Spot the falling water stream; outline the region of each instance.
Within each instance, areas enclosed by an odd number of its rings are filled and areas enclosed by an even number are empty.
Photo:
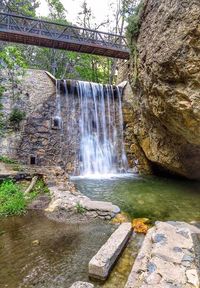
[[[118,87],[116,89],[115,94],[112,86],[108,85],[104,86],[100,84],[79,81],[77,82],[78,90],[78,99],[80,107],[79,123],[80,133],[80,158],[82,161],[80,169],[80,174],[84,176],[95,175],[95,176],[102,175],[113,174],[119,172],[126,171],[128,166],[123,143],[123,122],[121,98],[121,93]]]
[[[122,102],[122,92],[119,87],[110,85],[105,85],[89,82],[69,80],[62,81],[58,80],[56,86],[56,106],[55,119],[64,123],[62,126],[66,135],[66,141],[71,142],[68,146],[75,150],[74,154],[76,154],[74,161],[75,170],[75,174],[84,177],[92,177],[97,178],[120,173],[126,172],[128,168],[128,164],[124,147],[123,136],[123,125]],[[61,103],[61,90],[64,91],[64,96],[66,100],[67,114],[63,115]],[[68,161],[67,154],[66,156],[66,161]],[[61,117],[62,113],[63,120]]]

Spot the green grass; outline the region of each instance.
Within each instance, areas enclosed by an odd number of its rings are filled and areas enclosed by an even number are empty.
[[[23,192],[24,191],[26,187],[19,183],[15,183],[11,180],[7,180],[3,181],[0,185],[0,217],[4,217],[12,215],[20,215],[24,213],[25,213],[27,205],[37,197],[37,196],[41,194],[48,193],[49,195],[49,190],[47,186],[45,184],[42,179],[39,179],[36,184],[34,188],[29,194],[25,196]]]
[[[36,183],[33,190],[27,195],[27,202],[29,203],[37,197],[38,195],[43,194],[50,194],[50,192],[48,188],[42,179],[39,179]]]
[[[13,159],[10,159],[10,158],[6,156],[0,155],[0,161],[7,164],[17,164],[17,161]]]
[[[24,195],[19,186],[16,185],[13,181],[9,180],[5,180],[0,186],[0,216],[19,215],[25,212],[26,205],[26,201]]]

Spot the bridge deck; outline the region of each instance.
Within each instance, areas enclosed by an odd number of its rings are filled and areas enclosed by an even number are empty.
[[[125,37],[119,35],[92,30],[69,25],[60,24],[39,19],[17,15],[10,13],[0,13],[0,40],[18,43],[52,48],[57,49],[61,49],[104,56],[122,59],[129,59],[129,48],[128,50]]]

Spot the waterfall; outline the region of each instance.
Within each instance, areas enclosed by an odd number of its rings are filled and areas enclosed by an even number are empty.
[[[54,122],[58,124],[56,125],[60,127],[61,125],[62,120],[61,117],[61,92],[60,90],[61,84],[60,80],[56,80],[56,112],[54,118]]]
[[[98,176],[127,172],[128,166],[123,139],[123,125],[122,102],[122,93],[118,86],[105,85],[81,81],[65,80],[63,82],[65,94],[67,109],[66,121],[63,122],[67,126],[65,130],[66,136],[68,143],[68,147],[73,147],[76,151],[75,163],[77,163],[78,168],[75,173],[84,176]],[[56,99],[59,100],[60,94],[60,87],[57,91],[59,94]],[[59,105],[57,105],[57,109],[59,112]]]

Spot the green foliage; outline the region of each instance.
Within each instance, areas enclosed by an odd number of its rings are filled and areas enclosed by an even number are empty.
[[[42,179],[39,179],[36,183],[33,189],[29,194],[28,197],[29,201],[34,199],[40,194],[50,194],[50,192],[47,186]]]
[[[131,15],[130,14],[128,18],[127,17],[128,25],[126,29],[126,36],[128,41],[129,47],[131,51],[133,62],[133,69],[132,73],[133,79],[133,83],[131,84],[135,85],[137,81],[138,77],[138,71],[137,67],[138,65],[137,60],[138,62],[137,48],[136,44],[139,33],[140,28],[141,24],[141,15],[144,5],[142,0],[138,5],[133,8]]]
[[[42,179],[39,179],[36,183],[32,191],[26,195],[26,198],[27,204],[29,203],[40,195],[43,194],[48,194],[49,196],[50,192],[47,186]]]
[[[126,31],[126,36],[128,40],[130,46],[132,47],[134,41],[135,43],[138,36],[141,23],[140,22],[140,18],[143,7],[143,2],[140,2],[140,4],[136,6],[132,13],[133,14],[129,16],[127,20],[128,20],[128,25]]]
[[[26,203],[25,200],[23,193],[20,189],[13,181],[9,180],[5,180],[1,185],[0,183],[0,217],[2,216],[17,215],[22,214],[25,210]]]
[[[9,69],[9,70],[23,68],[27,68],[27,64],[20,49],[16,46],[12,45],[13,46],[9,45],[10,46],[6,46],[1,50],[0,51],[0,57],[1,61],[0,64],[0,68]]]
[[[75,207],[77,212],[77,213],[82,214],[83,214],[87,211],[86,210],[80,203],[77,203]]]
[[[3,105],[0,101],[0,136],[2,136],[5,125],[4,116],[2,111],[3,107]],[[0,100],[1,102],[1,98],[2,96],[4,91],[4,87],[2,86],[0,86]]]
[[[11,11],[16,13],[32,17],[36,15],[36,8],[40,7],[39,6],[39,1],[37,0],[8,0],[6,1],[5,1]]]
[[[23,192],[25,188],[21,183],[17,184],[10,180],[6,180],[4,181],[0,184],[0,217],[4,216],[15,215],[19,215],[25,212],[27,204],[28,204],[39,195],[45,193],[49,194],[49,190],[42,179],[39,179],[36,184],[32,192],[29,193],[26,198]],[[3,157],[4,161],[7,158]]]
[[[18,86],[20,82],[18,77],[24,75],[24,70],[27,66],[21,51],[18,47],[9,45],[4,47],[0,50],[0,98],[2,97],[3,93],[7,88],[8,86],[12,88],[11,89],[12,93],[11,93],[13,104],[15,103],[15,102],[18,98],[20,93],[17,89]],[[10,121],[14,124],[19,123],[19,121],[22,117],[22,111],[21,113],[17,113],[19,112],[15,110],[11,113],[10,117]],[[0,134],[3,134],[2,133],[6,126],[3,113],[0,111]],[[0,110],[2,110],[3,107],[1,103],[0,108]],[[5,75],[2,75],[4,71]],[[6,80],[5,78],[4,80],[5,76],[6,74]]]
[[[26,114],[25,112],[20,110],[21,109],[15,108],[11,111],[9,118],[9,120],[12,126],[16,126],[19,125],[20,122],[25,118]]]
[[[0,155],[0,161],[7,164],[17,164],[17,161],[13,159],[10,159],[10,158],[6,156]]]
[[[51,18],[55,19],[60,18],[65,18],[65,14],[66,10],[60,0],[47,0],[48,5],[50,10],[50,14]]]

